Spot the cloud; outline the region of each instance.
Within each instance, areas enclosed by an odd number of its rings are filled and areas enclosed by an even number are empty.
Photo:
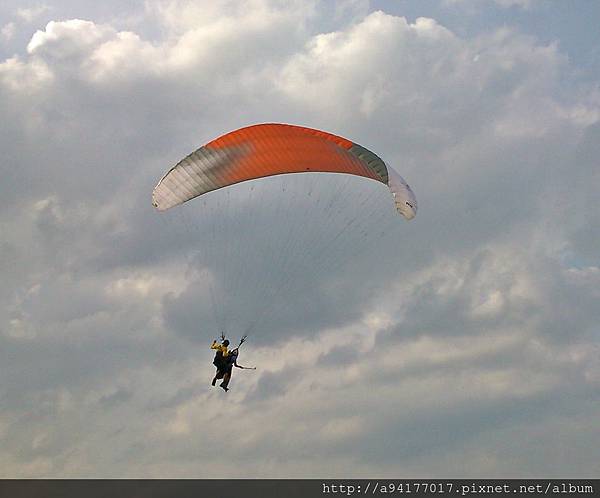
[[[26,23],[30,23],[43,14],[51,10],[51,7],[47,5],[38,5],[33,7],[23,8],[19,8],[16,12],[16,16]]]
[[[89,52],[90,48],[96,46],[102,41],[114,34],[114,30],[108,27],[98,26],[92,22],[76,19],[60,22],[50,21],[43,31],[39,30],[34,33],[27,47],[28,53],[34,55],[38,55],[50,60],[54,59],[58,60],[66,58],[75,58],[80,54],[85,54]]]
[[[0,34],[1,34],[4,41],[8,41],[12,39],[14,35],[16,30],[16,25],[12,22],[10,22],[1,27]]]
[[[516,7],[524,9],[530,9],[534,7],[537,2],[536,0],[494,0],[496,5],[502,8],[507,8]],[[482,7],[485,3],[478,0],[444,0],[444,3],[451,5],[466,5],[468,6],[472,4]]]
[[[430,17],[412,21],[380,11],[365,12],[361,3],[336,4],[337,18],[324,2],[147,2],[140,26],[157,26],[157,36],[95,18],[53,20],[33,34],[24,53],[0,62],[0,98],[3,162],[0,262],[0,363],[4,383],[0,413],[0,461],[6,477],[274,477],[438,475],[476,477],[595,475],[599,383],[596,230],[598,95],[594,86],[578,80],[558,44],[545,45],[528,35],[503,26],[476,37],[464,37]],[[151,208],[149,195],[157,179],[180,157],[226,130],[262,121],[294,122],[337,132],[375,150],[407,178],[420,200],[420,214],[412,223],[397,223],[383,185],[336,177],[284,179],[241,185],[160,217]],[[235,370],[228,396],[210,387],[212,353],[208,348],[222,317],[239,328],[257,308],[266,317],[242,348],[241,363],[259,367],[256,371]],[[221,298],[223,307],[215,314],[210,292]]]

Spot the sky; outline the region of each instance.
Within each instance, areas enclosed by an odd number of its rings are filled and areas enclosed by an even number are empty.
[[[0,5],[0,199],[0,477],[188,477],[588,478],[599,476],[600,419],[600,213],[598,209],[600,140],[600,5],[594,1],[478,0],[370,1],[186,0],[7,2]],[[395,215],[384,184],[337,175],[294,175],[236,186],[161,215],[151,207],[151,192],[158,179],[183,156],[227,131],[260,122],[294,123],[339,134],[373,150],[405,177],[419,200],[418,216],[409,223]],[[256,371],[235,371],[229,393],[210,386],[213,371],[210,344],[224,325],[234,342],[256,317],[261,318],[241,350],[240,363],[257,367]]]

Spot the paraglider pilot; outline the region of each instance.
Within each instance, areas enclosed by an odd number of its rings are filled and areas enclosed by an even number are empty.
[[[228,348],[229,342],[222,333],[221,335],[222,341],[220,345],[215,339],[211,345],[211,349],[217,350],[213,361],[213,365],[217,368],[216,374],[212,381],[213,387],[216,383],[216,380],[223,377],[227,364],[227,358],[229,354]],[[222,374],[219,376],[220,372]]]
[[[255,367],[245,367],[238,364],[237,360],[239,353],[239,347],[245,341],[245,336],[241,339],[239,346],[228,352],[229,341],[222,336],[223,341],[220,345],[216,340],[212,342],[211,349],[217,349],[213,363],[217,369],[215,376],[212,381],[212,386],[215,386],[218,379],[223,379],[220,385],[226,392],[229,390],[228,385],[230,381],[232,372],[234,366],[241,369],[255,369]]]

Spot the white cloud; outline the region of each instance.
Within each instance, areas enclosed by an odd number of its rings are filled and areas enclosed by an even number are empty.
[[[14,23],[15,22],[10,22],[1,27],[0,33],[4,41],[8,41],[12,39],[14,36],[16,31],[16,27]]]
[[[50,10],[50,6],[46,5],[39,5],[31,7],[25,8],[21,8],[17,9],[16,13],[17,17],[25,22],[30,23],[43,14]]]
[[[44,86],[53,80],[53,75],[48,66],[45,62],[32,61],[26,64],[15,57],[5,60],[0,65],[0,80],[5,88],[17,94],[26,94],[30,91],[41,86]]]
[[[92,22],[78,19],[64,21],[50,21],[43,31],[39,30],[34,33],[27,47],[28,54],[41,56],[50,59],[58,59],[75,58],[89,52],[89,49],[110,37],[114,36],[115,32],[112,27],[97,25]]]

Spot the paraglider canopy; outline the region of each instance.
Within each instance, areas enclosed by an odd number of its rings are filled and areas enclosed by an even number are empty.
[[[326,132],[299,126],[284,124],[257,124],[228,133],[210,142],[187,156],[169,171],[159,182],[153,192],[153,207],[163,211],[211,191],[252,179],[291,173],[322,172],[351,174],[375,180],[387,185],[392,193],[397,211],[410,221],[416,215],[417,201],[412,191],[404,179],[373,152],[349,140]]]

